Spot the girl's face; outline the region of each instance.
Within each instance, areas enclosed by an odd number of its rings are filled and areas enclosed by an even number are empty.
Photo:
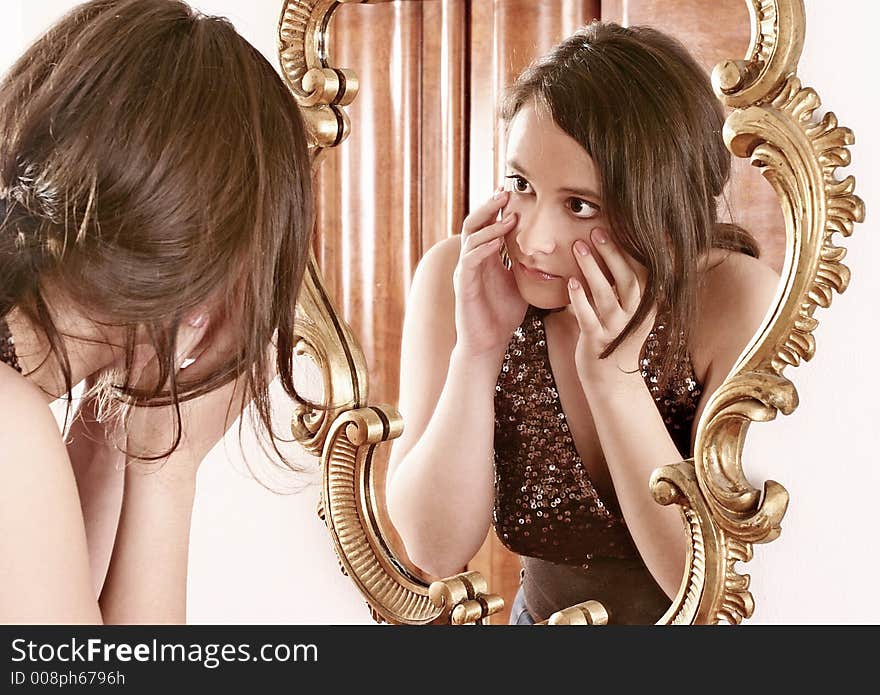
[[[532,101],[524,105],[512,120],[508,132],[505,189],[510,191],[510,200],[502,214],[517,213],[517,224],[505,239],[519,293],[529,304],[546,309],[564,307],[570,302],[566,283],[574,276],[586,287],[586,283],[575,259],[572,245],[581,239],[595,252],[595,235],[610,233],[603,212],[601,182],[593,161],[581,145],[557,126],[548,110]],[[600,266],[609,281],[613,283],[610,273],[600,260]]]

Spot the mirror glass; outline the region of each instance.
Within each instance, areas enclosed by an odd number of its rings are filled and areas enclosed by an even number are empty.
[[[370,402],[397,405],[405,423],[402,437],[379,454],[377,502],[381,533],[403,567],[424,582],[474,568],[506,603],[493,623],[546,621],[553,612],[592,599],[603,602],[611,623],[653,623],[664,615],[679,587],[685,562],[685,533],[679,511],[654,503],[648,486],[652,469],[690,457],[700,412],[773,306],[786,245],[783,217],[771,186],[744,160],[732,161],[729,179],[714,98],[705,97],[711,69],[721,59],[745,55],[750,21],[743,0],[712,3],[599,2],[431,1],[341,6],[330,29],[333,63],[357,72],[361,90],[350,108],[351,136],[326,154],[319,173],[318,259],[329,292],[361,341],[370,369]],[[523,70],[593,20],[657,28],[663,35],[620,36],[597,27],[573,41],[532,80],[519,81],[517,104],[511,88]],[[630,321],[648,292],[655,298],[633,330],[609,355],[600,354]],[[704,73],[691,75],[664,34],[680,41]]]

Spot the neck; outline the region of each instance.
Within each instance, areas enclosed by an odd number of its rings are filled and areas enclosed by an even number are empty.
[[[44,331],[30,321],[23,311],[15,307],[5,318],[14,340],[16,354],[24,376],[42,390],[48,403],[67,394],[60,358],[50,349],[50,344]],[[110,366],[114,359],[111,340],[96,325],[75,311],[55,311],[50,303],[50,312],[67,353],[70,365],[72,386]]]

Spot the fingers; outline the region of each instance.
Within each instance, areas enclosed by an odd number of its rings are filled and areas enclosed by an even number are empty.
[[[570,278],[568,284],[568,290],[570,301],[576,317],[581,333],[588,335],[597,335],[601,333],[603,329],[602,325],[597,316],[586,295],[585,289],[576,278]]]
[[[639,276],[634,269],[633,264],[637,265],[633,259],[628,260],[626,255],[608,236],[606,231],[601,228],[596,228],[591,232],[591,237],[595,244],[595,249],[611,273],[619,302],[620,306],[629,313],[634,312],[640,303],[643,286]]]
[[[483,228],[478,231],[466,236],[462,236],[462,253],[465,254],[475,249],[481,245],[502,238],[515,228],[517,218],[516,213],[510,213],[502,220]]]
[[[473,269],[480,265],[483,261],[490,257],[494,254],[498,254],[501,247],[501,237],[495,238],[463,253],[460,260],[460,265],[464,268],[469,269]]]
[[[613,289],[600,268],[587,243],[582,240],[577,240],[573,246],[574,255],[589,288],[592,296],[596,314],[601,323],[607,326],[616,312],[620,311],[621,307]]]
[[[509,199],[509,193],[506,191],[498,190],[489,200],[469,214],[463,223],[462,236],[465,237],[479,230],[494,221],[497,216],[499,211],[506,205]]]

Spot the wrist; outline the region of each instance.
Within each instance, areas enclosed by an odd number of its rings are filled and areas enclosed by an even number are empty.
[[[450,358],[450,371],[465,372],[472,376],[491,376],[494,382],[500,372],[504,358],[504,348],[476,351],[458,343],[453,348]]]
[[[449,358],[451,362],[462,365],[466,365],[471,369],[475,371],[486,370],[491,372],[496,369],[501,369],[501,364],[504,360],[504,353],[507,346],[506,344],[500,347],[488,348],[481,348],[477,349],[461,343],[456,343]]]
[[[143,462],[130,462],[126,465],[125,474],[125,492],[142,491],[148,494],[152,490],[179,501],[191,500],[195,494],[198,466],[179,456],[172,455],[165,460],[161,460],[149,463]]]
[[[610,401],[620,400],[625,401],[643,392],[650,395],[648,388],[639,369],[626,369],[615,361],[613,355],[604,360],[595,360],[596,364],[591,365],[589,369],[579,369],[578,373],[582,387],[589,403],[593,405],[599,403],[606,404]]]

